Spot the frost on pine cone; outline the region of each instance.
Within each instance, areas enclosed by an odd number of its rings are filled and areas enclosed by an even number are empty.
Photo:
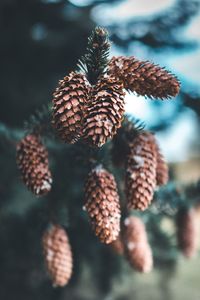
[[[89,101],[86,108],[87,112],[84,122],[83,135],[89,145],[101,147],[108,139],[113,137],[116,134],[117,130],[121,125],[125,108],[123,87],[122,83],[117,80],[110,77],[105,77],[100,79],[96,85],[92,89]]]
[[[22,178],[26,186],[36,195],[44,195],[48,193],[51,189],[52,179],[48,163],[48,153],[46,149],[43,145],[38,135],[30,134],[20,141],[17,146],[17,164],[22,176]]]
[[[61,287],[66,285],[69,281],[72,275],[73,261],[72,255],[71,248],[68,237],[65,231],[61,226],[57,225],[53,225],[44,233],[42,243],[43,241],[43,251],[47,269],[53,283],[53,286],[59,286]]]
[[[144,225],[140,219],[137,217],[131,216],[127,218],[126,218],[124,222],[124,230],[123,235],[125,251],[126,256],[132,267],[133,267],[140,272],[147,273],[151,271],[153,266],[153,259],[152,252],[150,246],[148,242],[146,230]]]
[[[142,61],[138,60],[134,57],[128,57],[120,56],[118,57],[113,57],[109,64],[109,74],[116,77],[123,81],[124,88],[130,91],[135,92],[140,95],[145,96],[152,98],[156,98],[161,99],[175,97],[178,93],[180,88],[180,84],[176,77],[169,72],[157,65],[155,65],[147,61]]]
[[[186,210],[188,209],[182,209],[178,212],[177,217],[177,234],[178,244],[180,249],[185,256],[189,258],[193,257],[197,252],[198,248],[199,239],[199,235],[198,224],[195,211],[194,209]]]
[[[82,124],[83,120],[85,103],[86,103],[88,95],[88,84],[86,79],[84,75],[72,72],[62,80],[59,81],[59,85],[53,95],[54,96],[53,103],[53,114],[52,116],[53,120],[52,122],[58,133],[58,134],[63,141],[69,143],[74,143],[81,137],[82,133]]]
[[[120,210],[119,196],[118,195],[117,186],[113,175],[100,166],[98,166],[89,173],[88,178],[86,184],[85,193],[85,197],[86,201],[85,208],[89,215],[93,229],[96,235],[100,238],[101,242],[108,244],[116,240],[119,234],[120,230],[120,219],[121,215]]]
[[[157,152],[155,148],[153,143],[154,137],[150,133],[146,132],[141,132],[129,145],[129,154],[127,155],[126,170],[125,189],[128,202],[128,209],[134,209],[145,210],[149,206],[152,201],[156,184],[157,155]]]

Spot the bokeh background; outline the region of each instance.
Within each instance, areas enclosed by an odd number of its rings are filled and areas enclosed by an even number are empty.
[[[161,147],[171,167],[171,173],[176,181],[188,184],[197,181],[200,176],[200,32],[200,0],[107,0],[0,0],[0,32],[1,39],[0,56],[1,78],[0,141],[0,275],[0,299],[7,300],[18,299],[22,300],[65,299],[109,300],[150,299],[198,300],[200,296],[199,280],[200,276],[199,265],[200,261],[198,257],[189,262],[180,257],[176,258],[176,267],[169,262],[163,267],[157,268],[152,274],[143,276],[130,271],[128,266],[114,259],[110,253],[100,247],[95,249],[96,239],[92,240],[89,250],[87,236],[89,228],[87,227],[76,233],[78,238],[82,233],[82,243],[78,244],[74,236],[72,245],[77,253],[76,269],[74,277],[67,289],[52,289],[44,270],[40,249],[40,237],[47,218],[45,214],[45,200],[35,199],[25,188],[21,182],[16,167],[12,135],[22,137],[23,123],[34,111],[50,101],[58,80],[75,68],[78,59],[84,54],[88,37],[96,25],[104,26],[108,29],[112,43],[111,55],[133,55],[140,59],[153,61],[170,70],[179,77],[181,84],[181,92],[175,100],[161,101],[152,101],[132,94],[126,96],[126,112],[145,122],[147,128],[156,132]],[[51,197],[57,201],[68,201],[68,214],[70,221],[77,217],[72,204],[80,194],[81,187],[85,174],[75,165],[69,155],[58,154],[57,148],[52,146],[51,153],[53,158],[51,164],[61,193],[54,192]],[[81,209],[82,203],[76,201],[77,209]],[[86,258],[78,264],[81,255],[78,251]],[[64,187],[59,186],[60,181],[66,181]],[[73,228],[73,222],[69,222],[68,226]]]

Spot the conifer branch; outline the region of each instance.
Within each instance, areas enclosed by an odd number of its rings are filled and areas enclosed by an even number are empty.
[[[44,134],[44,132],[47,136],[51,131],[51,119],[50,111],[51,109],[49,105],[43,105],[41,108],[36,110],[29,118],[29,119],[24,122],[24,128],[25,134],[31,134],[29,133],[40,134]]]
[[[5,145],[10,145],[15,147],[17,141],[23,137],[23,131],[19,129],[16,129],[10,128],[4,124],[2,123],[0,123],[0,145],[7,146]]]
[[[81,71],[85,73],[88,80],[92,85],[96,84],[96,83],[100,76],[104,74],[106,70],[108,63],[108,58],[109,54],[110,44],[108,37],[108,33],[105,29],[97,26],[88,39],[88,45],[86,50],[86,54],[79,60],[78,67],[79,67]]]
[[[196,206],[200,205],[200,200],[199,196],[200,190],[200,181],[197,181],[196,183],[186,186],[179,184],[174,183],[170,183],[164,187],[159,190],[155,195],[154,201],[153,204],[152,209],[164,215],[172,216],[172,217],[181,209],[188,209],[194,206]]]

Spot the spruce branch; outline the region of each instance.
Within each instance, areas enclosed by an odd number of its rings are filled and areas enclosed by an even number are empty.
[[[36,110],[29,118],[29,119],[24,122],[24,128],[25,134],[33,134],[31,133],[38,134],[44,134],[48,135],[51,131],[51,124],[50,113],[51,107],[48,105],[43,105],[41,108]]]
[[[100,76],[104,74],[108,64],[109,59],[108,58],[109,54],[110,44],[107,30],[101,27],[96,27],[89,38],[88,39],[88,45],[86,50],[86,54],[79,60],[78,66],[80,70],[86,74],[88,80],[92,85],[96,84],[96,83]]]
[[[176,183],[170,183],[164,187],[160,188],[158,192],[156,192],[152,208],[154,212],[161,213],[165,215],[173,217],[180,209],[188,209],[194,206],[196,206],[200,204],[200,200],[199,196],[200,190],[200,181],[197,181],[196,183],[186,186]]]
[[[7,145],[9,145],[15,147],[17,141],[23,137],[23,131],[19,129],[10,128],[6,125],[0,122],[0,146],[5,147],[7,150]]]

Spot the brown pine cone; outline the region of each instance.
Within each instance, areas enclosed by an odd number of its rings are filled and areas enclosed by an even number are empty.
[[[109,245],[114,252],[120,255],[123,255],[124,253],[124,247],[121,235],[120,233],[116,240],[109,244]]]
[[[59,85],[55,92],[54,92],[52,121],[53,125],[56,129],[61,139],[65,142],[73,144],[81,137],[82,133],[82,124],[84,116],[84,112],[85,104],[87,100],[89,91],[89,84],[86,79],[84,75],[77,73],[71,72],[68,77],[67,75],[63,80],[59,81]]]
[[[39,137],[39,136],[32,134],[28,135],[18,143],[16,156],[17,164],[22,176],[22,179],[27,187],[36,195],[44,195],[48,193],[51,189],[52,179],[51,173],[49,169],[48,158],[48,153],[46,149],[43,145]]]
[[[152,64],[148,61],[142,61],[138,60],[134,57],[128,57],[121,56],[117,57],[113,57],[109,64],[109,69],[108,73],[112,76],[114,76],[122,81],[125,89],[136,93],[143,96],[147,96],[151,98],[159,98],[161,99],[175,97],[179,92],[180,87],[180,83],[177,78],[163,68],[157,65]]]
[[[115,181],[114,176],[107,171],[101,166],[98,166],[89,173],[88,178],[86,183],[85,194],[85,198],[86,202],[85,207],[89,215],[91,221],[92,227],[95,232],[96,236],[100,238],[101,242],[108,244],[116,240],[119,234],[120,230],[120,218],[121,216],[119,198],[116,182]]]
[[[156,176],[156,180],[157,186],[159,186],[167,184],[169,178],[168,173],[168,166],[162,154],[158,144],[155,136],[151,132],[145,131],[148,137],[149,137],[149,141],[151,142],[152,147],[156,153],[157,159]]]
[[[117,130],[121,125],[125,108],[123,87],[122,83],[117,80],[112,78],[107,78],[105,77],[100,79],[96,85],[92,89],[89,101],[86,108],[87,112],[84,122],[83,135],[86,141],[91,145],[100,147],[105,144],[107,140],[115,135]]]
[[[157,160],[156,177],[157,185],[159,186],[166,185],[169,179],[169,173],[168,166],[158,146],[157,149]]]
[[[188,209],[182,209],[178,212],[176,222],[177,220],[177,238],[179,247],[182,252],[186,257],[190,258],[194,256],[197,252],[199,244],[199,232],[198,225],[197,216],[194,209],[186,210]]]
[[[156,187],[156,179],[157,157],[157,153],[153,145],[152,141],[153,137],[150,133],[146,132],[141,132],[129,145],[129,154],[127,155],[126,170],[125,189],[128,202],[128,209],[135,209],[144,210],[148,208],[153,199],[154,191]]]
[[[43,251],[47,269],[53,283],[53,286],[65,286],[69,281],[72,275],[73,261],[72,255],[71,248],[68,237],[65,231],[61,226],[57,225],[53,225],[50,229],[45,232],[42,240],[43,244]]]
[[[153,266],[153,259],[152,252],[150,246],[148,242],[145,226],[141,220],[137,217],[131,216],[127,218],[126,218],[124,222],[123,238],[124,242],[125,252],[126,256],[132,267],[133,267],[140,272],[142,272],[147,273],[151,271]]]

